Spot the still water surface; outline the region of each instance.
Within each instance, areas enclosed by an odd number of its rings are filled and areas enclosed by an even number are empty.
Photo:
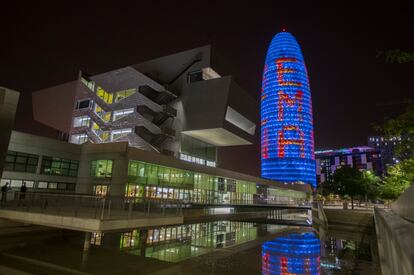
[[[285,274],[370,274],[372,267],[369,244],[337,239],[332,236],[322,238],[310,227],[258,224],[246,222],[224,221],[217,221],[146,229],[138,229],[126,232],[116,232],[101,234],[92,232],[89,250],[84,251],[84,235],[80,233],[67,233],[56,239],[37,245],[32,245],[8,251],[9,254],[34,260],[22,269],[36,274],[56,274],[56,268],[61,267],[93,274]],[[49,268],[44,263],[55,265]],[[36,266],[37,261],[42,267]]]

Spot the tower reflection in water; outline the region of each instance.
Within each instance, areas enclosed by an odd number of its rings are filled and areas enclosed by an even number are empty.
[[[275,274],[286,275],[292,275],[307,274],[311,275],[316,274],[320,274],[320,241],[314,233],[310,232],[305,232],[307,233],[290,234],[277,238],[262,245],[262,274],[271,275]]]

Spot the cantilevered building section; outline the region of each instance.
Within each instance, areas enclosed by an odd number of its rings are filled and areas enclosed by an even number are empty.
[[[270,45],[267,53],[263,75],[261,102],[261,157],[262,177],[283,182],[301,182],[308,183],[315,187],[316,183],[314,151],[314,145],[311,96],[306,68],[300,48],[294,37],[289,32],[281,32],[274,37]]]
[[[251,121],[256,121],[255,106],[254,100],[234,82],[232,76],[223,76],[213,68],[210,45],[194,49],[108,72],[94,75],[89,75],[81,72],[75,81],[33,93],[35,119],[69,134],[69,142],[79,144],[87,142],[96,143],[103,143],[127,141],[130,146],[141,149],[165,154],[188,161],[210,166],[216,166],[216,147],[252,144],[256,125]],[[57,102],[64,92],[65,100],[72,103],[69,118],[67,114],[67,105],[56,110],[61,121],[50,114],[54,107],[62,105]],[[54,97],[49,106],[49,115],[44,112],[45,97]]]

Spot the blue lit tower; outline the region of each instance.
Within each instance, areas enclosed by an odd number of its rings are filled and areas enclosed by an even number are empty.
[[[306,68],[300,47],[296,40],[290,33],[283,31],[274,36],[268,49],[263,73],[261,103],[261,161],[262,177],[283,182],[294,182],[301,181],[316,186],[316,175],[314,153],[312,106],[309,82]]]

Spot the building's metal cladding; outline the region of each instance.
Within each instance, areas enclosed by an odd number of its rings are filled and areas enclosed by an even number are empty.
[[[295,234],[290,234],[286,236],[279,237],[262,245],[262,274],[306,274],[315,275],[320,274],[320,241],[313,232],[307,232],[309,233]]]
[[[312,104],[308,76],[301,50],[295,38],[289,32],[280,32],[273,38],[267,52],[263,74],[261,101],[261,161],[262,177],[283,182],[295,182],[299,181],[311,184],[314,188],[316,184],[312,110]]]

